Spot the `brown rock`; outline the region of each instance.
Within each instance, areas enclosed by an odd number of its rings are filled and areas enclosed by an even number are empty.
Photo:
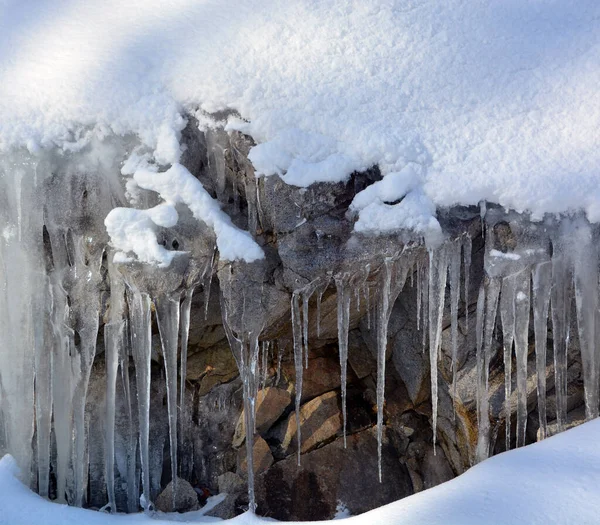
[[[302,403],[322,394],[340,387],[341,381],[339,360],[333,357],[318,357],[313,359],[309,359],[308,369],[303,369]],[[287,377],[295,378],[294,362],[283,362],[283,369]]]
[[[253,455],[254,469],[256,475],[265,471],[275,462],[268,444],[260,435],[256,435],[254,439]],[[244,447],[238,450],[238,472],[245,476],[248,470],[246,448]]]
[[[256,493],[258,505],[258,513],[280,520],[306,521],[330,519],[334,516],[338,502],[345,504],[353,516],[412,494],[412,485],[407,468],[398,458],[395,450],[384,438],[383,455],[383,483],[379,484],[377,464],[377,443],[375,428],[348,436],[346,450],[341,439],[303,455],[300,468],[294,455],[276,463],[256,480]]]
[[[300,414],[300,421],[302,433],[302,439],[301,452],[304,453],[315,448],[320,444],[326,442],[342,431],[342,417],[338,402],[338,396],[336,392],[329,392],[312,400],[301,407]],[[288,416],[287,422],[283,427],[280,435],[281,447],[286,456],[297,450],[297,425],[295,411]]]
[[[209,348],[201,350],[188,356],[187,377],[188,381],[200,381],[200,388],[199,395],[203,395],[210,391],[215,385],[228,382],[237,376],[239,372],[234,358],[227,342],[223,342]]]
[[[274,387],[269,387],[259,391],[257,396],[256,405],[256,429],[258,434],[264,434],[280,417],[291,402],[291,395],[288,391]],[[241,446],[245,439],[245,433],[244,412],[243,409],[237,423],[232,442],[233,446],[237,447]]]

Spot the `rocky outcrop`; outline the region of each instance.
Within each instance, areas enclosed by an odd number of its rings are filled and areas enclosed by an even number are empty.
[[[354,234],[349,205],[356,193],[381,178],[377,167],[351,174],[347,182],[299,188],[287,185],[277,176],[257,179],[247,157],[252,141],[245,135],[218,130],[201,133],[192,118],[182,137],[187,146],[181,162],[221,204],[236,225],[249,231],[265,252],[265,259],[251,264],[218,260],[213,233],[182,210],[179,225],[158,231],[163,246],[185,252],[168,271],[130,263],[118,269],[126,284],[118,297],[105,258],[100,261],[100,328],[87,396],[85,421],[89,426],[88,506],[99,508],[107,503],[105,443],[108,352],[104,334],[111,335],[115,312],[122,308],[124,333],[115,382],[115,497],[118,510],[137,511],[140,491],[140,415],[137,395],[145,392],[134,340],[145,333],[136,324],[134,300],[149,300],[145,327],[152,338],[149,390],[149,498],[170,511],[172,471],[178,472],[186,491],[177,496],[176,510],[193,509],[193,495],[229,494],[211,514],[228,518],[248,509],[247,479],[250,474],[244,444],[252,441],[257,513],[284,520],[331,519],[340,503],[356,514],[431,487],[465,471],[478,459],[478,397],[481,403],[482,368],[488,367],[489,440],[484,444],[493,454],[505,450],[507,421],[512,424],[507,446],[516,447],[518,394],[516,373],[512,375],[510,404],[505,398],[504,334],[499,314],[477,332],[477,316],[482,325],[490,300],[477,297],[500,279],[486,261],[491,249],[515,257],[523,235],[499,219],[484,232],[479,208],[440,210],[438,218],[450,245],[464,258],[470,248],[469,285],[465,287],[467,265],[459,264],[460,295],[444,286],[435,297],[425,277],[435,257],[409,232],[371,237]],[[536,441],[540,427],[537,370],[546,380],[548,433],[558,430],[552,323],[548,322],[546,368],[537,363],[533,322],[526,328],[530,343],[524,352],[528,368],[524,404],[527,427],[524,443]],[[573,311],[566,365],[569,387],[566,398],[570,421],[580,421],[584,400],[576,315]],[[186,354],[168,355],[166,342],[178,342],[177,330],[168,334],[169,323],[155,321],[172,302],[179,317],[185,314],[184,304],[190,304],[190,328]],[[384,402],[381,406],[381,464],[383,484],[378,479],[377,388],[382,362],[385,366]],[[256,386],[254,428],[247,429],[244,396]],[[342,382],[345,346],[340,328],[348,329],[347,376]],[[387,326],[385,355],[380,355],[382,318]],[[179,365],[178,386],[186,375],[182,390],[172,388],[173,370]],[[445,297],[444,308],[427,310],[426,303]],[[50,497],[57,496],[57,478],[51,476]],[[439,319],[440,335],[428,325],[436,315]],[[296,409],[302,438],[298,455]],[[72,335],[74,348],[81,348],[81,335]],[[382,313],[384,296],[392,299],[388,311]],[[344,437],[343,398],[346,402],[346,441]],[[71,486],[67,484],[67,500],[74,502]],[[60,246],[68,242],[61,228]],[[177,465],[171,465],[175,443]],[[49,265],[53,251],[47,242]],[[341,290],[349,300],[340,301]]]

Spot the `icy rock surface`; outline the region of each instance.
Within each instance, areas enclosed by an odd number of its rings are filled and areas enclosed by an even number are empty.
[[[229,516],[248,509],[292,519],[332,518],[341,499],[353,515],[427,487],[504,449],[519,447],[565,428],[582,409],[587,420],[598,416],[598,228],[582,216],[531,222],[529,217],[488,204],[481,208],[455,208],[437,215],[440,236],[434,242],[412,229],[376,236],[356,232],[352,210],[366,196],[385,194],[379,167],[351,174],[348,181],[303,189],[284,184],[278,175],[258,179],[248,157],[253,144],[248,136],[216,129],[201,131],[194,121],[183,130],[186,147],[178,165],[160,167],[136,140],[111,137],[68,154],[48,152],[36,157],[23,153],[3,156],[0,165],[0,388],[0,448],[16,457],[25,482],[51,500],[112,511],[153,511],[156,498],[170,482],[170,506],[176,509],[179,479],[190,481],[201,502],[219,490],[219,478],[228,473],[246,485],[213,510]],[[115,210],[143,211],[169,208],[148,230],[158,258],[144,259],[143,252],[110,236]],[[218,241],[224,225],[237,233],[233,245]],[[302,502],[316,493],[320,504],[310,516]],[[281,392],[278,403],[264,404],[269,389]]]

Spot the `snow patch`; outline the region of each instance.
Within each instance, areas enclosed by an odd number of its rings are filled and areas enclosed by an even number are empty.
[[[118,252],[115,256],[115,262],[128,262],[132,259],[126,253],[134,253],[139,261],[157,264],[162,267],[168,267],[175,256],[184,252],[170,251],[158,244],[156,235],[157,227],[172,227],[177,224],[178,216],[175,208],[176,204],[185,204],[196,219],[204,222],[215,231],[217,245],[221,258],[225,260],[241,260],[252,262],[264,258],[264,253],[248,232],[239,229],[231,221],[230,217],[222,210],[219,202],[212,198],[202,185],[183,165],[176,163],[163,173],[146,167],[142,158],[138,157],[130,162],[126,162],[123,169],[126,173],[134,170],[133,179],[136,188],[146,189],[159,193],[165,202],[148,210],[141,210],[130,208],[115,208],[106,216],[105,225],[113,246]],[[128,184],[128,190],[131,195],[135,186]]]

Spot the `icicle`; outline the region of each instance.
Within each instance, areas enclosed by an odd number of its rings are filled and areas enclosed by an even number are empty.
[[[422,302],[422,286],[421,275],[422,271],[421,266],[421,262],[418,260],[416,265],[417,279],[417,330],[421,330],[421,324]]]
[[[41,497],[49,498],[51,442],[52,412],[52,358],[53,352],[48,350],[44,342],[51,342],[51,329],[48,322],[37,322],[35,329],[35,346],[36,350],[35,371],[35,401],[37,445],[38,491]],[[44,281],[44,292],[48,299],[47,311],[41,310],[34,314],[34,319],[45,320],[51,310],[49,281],[46,277]]]
[[[515,345],[517,376],[517,427],[516,446],[519,447],[525,445],[526,436],[527,410],[527,369],[528,347],[528,339],[530,308],[530,274],[528,270],[524,270],[515,276]]]
[[[258,339],[260,335],[260,330],[247,332],[239,335],[234,334],[229,324],[227,308],[222,297],[222,306],[223,324],[230,346],[235,357],[243,384],[244,396],[244,421],[246,432],[246,445],[248,480],[249,512],[255,513],[256,505],[254,489],[254,463],[253,459],[254,435],[252,431],[255,427],[255,405],[259,380],[259,346]],[[302,363],[300,358],[300,369],[302,369]]]
[[[376,308],[377,308],[377,426],[378,448],[378,469],[379,481],[382,482],[382,462],[383,414],[385,398],[385,381],[388,325],[393,306],[405,283],[408,271],[414,263],[414,259],[411,253],[400,254],[399,263],[392,258],[385,258],[381,270],[381,281],[379,289],[379,295]]]
[[[573,274],[580,348],[582,363],[586,412],[586,419],[589,420],[599,416],[599,389],[598,370],[599,360],[597,356],[596,326],[598,313],[598,261],[597,250],[593,243],[590,230],[586,228],[579,232],[579,242],[577,248],[578,252],[573,255]]]
[[[297,433],[297,456],[298,466],[300,466],[301,444],[301,436],[300,411],[302,395],[303,363],[302,326],[300,316],[300,304],[299,291],[294,291],[292,295],[291,304],[292,329],[293,335],[293,345],[295,369],[295,398],[296,404],[295,409],[296,413]]]
[[[346,397],[347,375],[348,345],[348,337],[350,317],[350,306],[351,298],[349,286],[349,276],[346,274],[335,277],[335,281],[337,293],[337,313],[338,343],[341,374],[341,388],[342,408],[343,430],[344,448],[346,448]]]
[[[113,264],[109,261],[109,271],[111,298],[110,313],[110,322],[105,325],[104,332],[105,342],[106,378],[106,416],[105,423],[106,427],[105,440],[105,470],[108,500],[107,511],[116,512],[114,469],[115,457],[115,419],[116,397],[116,382],[119,363],[119,350],[124,342],[124,336],[125,322],[123,318],[125,289],[123,281]]]
[[[421,286],[422,298],[421,303],[422,315],[421,319],[422,325],[422,351],[425,355],[428,334],[429,312],[429,269],[428,267],[430,263],[429,258],[429,254],[428,252],[426,261],[424,261],[421,273]]]
[[[317,298],[316,305],[317,309],[316,314],[317,318],[316,325],[317,338],[320,338],[321,332],[321,308],[322,298],[324,294],[328,287],[331,280],[331,275],[329,272],[324,279],[320,279],[316,280],[317,286]]]
[[[483,364],[484,358],[483,347],[484,333],[485,311],[485,288],[484,283],[482,283],[479,290],[476,314],[476,362],[477,384],[476,404],[477,410],[477,417],[478,429],[481,428],[482,423],[480,419],[482,410],[483,390]],[[475,462],[477,462],[478,447],[475,456]]]
[[[132,353],[135,366],[139,419],[139,440],[142,475],[142,495],[140,499],[140,503],[145,512],[153,509],[150,497],[150,471],[149,438],[151,359],[152,336],[151,331],[151,305],[150,298],[147,294],[134,290],[130,296],[129,305],[131,318],[130,322],[132,334]]]
[[[268,377],[269,361],[268,356],[270,345],[270,341],[264,341],[261,343],[262,349],[262,376],[261,389],[265,390],[266,382]]]
[[[208,317],[208,313],[209,309],[211,288],[212,286],[213,275],[215,271],[215,259],[217,251],[217,247],[215,246],[208,269],[204,271],[203,281],[204,303],[204,319],[206,320]]]
[[[538,402],[539,424],[541,439],[545,438],[547,434],[546,395],[546,362],[547,328],[550,293],[552,285],[552,269],[550,261],[536,265],[532,272],[533,284],[533,301],[535,344],[537,380],[537,392]]]
[[[57,452],[57,467],[56,471],[57,481],[57,496],[56,501],[60,503],[66,503],[66,489],[71,453],[72,431],[72,408],[74,387],[79,373],[76,360],[70,356],[76,355],[74,344],[74,331],[63,325],[56,335],[58,343],[54,345],[55,352],[53,359],[53,396],[54,430]]]
[[[281,376],[281,366],[284,352],[284,348],[279,344],[278,343],[278,348],[277,367],[275,385],[276,386],[278,386],[280,382]]]
[[[181,306],[180,317],[180,335],[181,343],[180,374],[179,413],[180,411],[180,431],[181,439],[183,439],[183,431],[182,426],[187,417],[186,404],[186,385],[187,363],[189,333],[191,317],[191,309],[193,296],[195,287],[191,286],[185,293]]]
[[[377,430],[378,452],[378,472],[379,482],[382,483],[382,452],[383,424],[383,413],[385,397],[385,370],[387,346],[387,335],[389,319],[391,287],[391,267],[393,263],[390,258],[386,258],[382,267],[382,280],[380,290],[381,295],[379,299],[378,307],[377,332]]]
[[[317,338],[320,338],[321,332],[321,307],[322,297],[325,290],[323,289],[317,293],[316,308],[316,326]]]
[[[120,357],[121,380],[122,380],[128,419],[127,462],[127,471],[126,475],[127,483],[127,496],[128,512],[137,512],[139,501],[138,494],[138,476],[136,476],[136,470],[137,446],[136,442],[137,432],[134,427],[133,406],[131,392],[129,373],[129,355],[125,352],[123,347]]]
[[[489,368],[491,357],[491,348],[493,340],[493,333],[495,325],[500,287],[500,281],[496,278],[492,278],[487,282],[485,297],[485,311],[483,325],[483,338],[481,346],[478,343],[478,350],[479,354],[477,362],[478,368],[478,440],[476,458],[477,463],[489,457],[490,439],[489,402]]]
[[[559,254],[555,248],[552,260],[552,295],[551,299],[552,309],[552,323],[555,377],[556,412],[558,431],[563,431],[567,422],[567,359],[571,305],[571,275],[565,257]]]
[[[309,316],[308,317],[310,295],[306,292],[302,294],[302,326],[303,340],[305,360],[305,368],[308,369],[309,359],[308,332]]]
[[[472,238],[467,234],[463,240],[463,249],[464,271],[464,290],[465,312],[465,333],[469,333],[469,300],[470,278],[470,271],[472,255]]]
[[[452,349],[452,385],[453,413],[454,421],[456,418],[456,404],[457,400],[456,396],[457,374],[458,332],[458,311],[460,295],[460,278],[461,256],[461,246],[458,242],[454,242],[450,245],[449,268],[451,299],[451,327]]]
[[[512,365],[512,350],[515,334],[515,288],[516,284],[514,275],[503,278],[500,305],[500,312],[503,334],[503,357],[504,369],[505,391],[505,403],[504,407],[506,431],[505,434],[505,446],[506,450],[510,450],[511,436],[511,413]]]
[[[428,309],[429,315],[428,321],[429,327],[429,349],[431,380],[432,412],[432,419],[434,454],[435,454],[437,427],[438,397],[438,359],[441,342],[442,328],[445,294],[448,266],[448,247],[445,245],[437,250],[429,252],[429,283],[428,287],[429,293]]]
[[[158,327],[160,333],[166,378],[170,447],[170,456],[171,462],[173,510],[175,510],[178,485],[177,466],[177,392],[177,355],[180,318],[180,294],[176,293],[171,296],[162,295],[155,300]]]
[[[367,278],[364,284],[363,293],[366,306],[367,322],[367,329],[370,330],[371,328],[371,319],[372,315],[371,313],[370,294],[370,290],[368,281],[368,277],[370,273],[370,265],[367,265]]]

